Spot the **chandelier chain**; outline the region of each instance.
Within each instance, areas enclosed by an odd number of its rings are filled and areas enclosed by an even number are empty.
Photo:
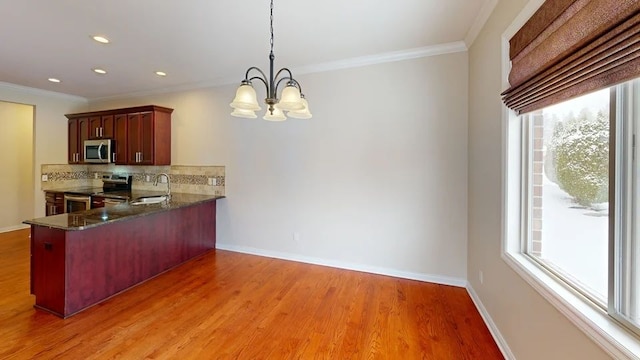
[[[270,48],[271,54],[273,54],[274,40],[273,18],[273,0],[271,0],[270,11],[270,35],[271,33],[270,42]]]

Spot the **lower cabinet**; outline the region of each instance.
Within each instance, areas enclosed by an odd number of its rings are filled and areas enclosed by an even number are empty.
[[[79,230],[55,228],[31,224],[31,292],[35,297],[35,307],[65,318],[198,256],[215,249],[216,239],[216,202],[212,200],[165,211],[134,216],[124,221],[116,221]]]
[[[65,234],[61,232],[51,231],[51,229],[43,227],[31,227],[31,293],[40,295],[36,306],[46,309],[58,314],[64,313],[65,303]]]
[[[52,191],[45,191],[45,197],[46,205],[45,212],[46,216],[56,215],[64,213],[64,193],[60,192]]]

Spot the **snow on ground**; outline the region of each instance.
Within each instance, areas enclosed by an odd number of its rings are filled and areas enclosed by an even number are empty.
[[[607,298],[608,256],[608,218],[606,208],[601,211],[585,208],[579,208],[579,205],[573,202],[570,196],[545,176],[543,187],[543,214],[542,229],[543,233],[542,248],[542,259],[551,263],[572,276],[604,300]]]

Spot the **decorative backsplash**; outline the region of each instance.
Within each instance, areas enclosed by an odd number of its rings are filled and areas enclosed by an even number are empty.
[[[167,166],[129,166],[107,165],[79,165],[57,164],[42,164],[41,169],[41,190],[57,190],[81,187],[101,187],[103,174],[118,173],[126,173],[132,176],[132,188],[138,190],[158,190],[153,184],[157,174],[164,173],[169,175],[173,192],[182,193],[216,195],[225,196],[225,166],[183,166],[179,165]]]

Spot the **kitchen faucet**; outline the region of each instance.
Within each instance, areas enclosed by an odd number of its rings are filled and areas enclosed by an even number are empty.
[[[166,197],[167,195],[167,200],[170,200],[171,198],[171,191],[170,178],[168,174],[164,173],[160,173],[156,175],[154,183],[154,186],[157,186],[159,178],[163,175],[166,177],[167,181],[167,192]]]

